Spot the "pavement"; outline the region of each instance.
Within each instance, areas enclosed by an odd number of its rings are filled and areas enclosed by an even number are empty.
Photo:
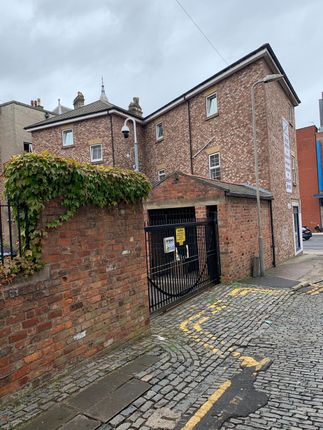
[[[266,277],[246,280],[225,285],[217,285],[162,315],[153,317],[151,334],[116,351],[93,358],[40,387],[30,390],[24,389],[7,399],[0,407],[0,428],[4,430],[72,430],[151,429],[170,430],[235,429],[239,430],[254,429],[301,429],[316,430],[323,428],[323,347],[322,324],[323,302],[323,274],[322,255],[310,254],[297,257],[280,266],[266,272]]]

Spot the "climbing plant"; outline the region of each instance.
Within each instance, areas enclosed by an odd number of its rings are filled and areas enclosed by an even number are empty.
[[[41,213],[47,202],[53,199],[59,199],[60,203],[65,209],[63,214],[45,227],[55,228],[74,216],[79,208],[86,205],[95,205],[101,207],[112,207],[122,202],[129,203],[134,203],[148,196],[151,186],[147,179],[143,174],[124,169],[107,166],[96,166],[86,163],[80,163],[74,160],[55,156],[47,152],[37,154],[31,153],[15,156],[6,164],[4,173],[5,177],[5,189],[7,198],[21,207],[26,207],[28,211],[28,227],[30,240],[28,250],[26,244],[26,219],[20,219],[23,242],[23,255],[9,262],[0,269],[0,277],[9,277],[19,272],[32,273],[42,267],[41,252],[41,238],[44,232],[39,230],[38,225]],[[14,206],[14,217],[19,216]]]

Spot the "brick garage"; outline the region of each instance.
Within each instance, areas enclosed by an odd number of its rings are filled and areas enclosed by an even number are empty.
[[[0,397],[32,382],[36,383],[60,370],[64,369],[107,348],[112,348],[132,338],[145,333],[149,324],[148,295],[146,280],[146,269],[142,204],[132,206],[120,206],[111,210],[88,207],[81,208],[75,217],[58,228],[49,231],[47,238],[43,242],[43,253],[46,266],[42,273],[24,281],[16,281],[11,286],[1,287],[0,314],[0,342],[1,346],[0,365]],[[61,212],[61,207],[53,202],[44,212],[42,219],[43,226]]]
[[[255,190],[247,186],[226,183],[186,174],[180,172],[176,172],[159,184],[155,186],[145,206],[146,210],[194,207],[197,220],[206,217],[208,207],[216,207],[219,231],[219,244],[222,281],[233,280],[252,275],[252,261],[254,256],[258,255],[258,237],[256,197]],[[263,225],[263,229],[265,260],[265,267],[268,268],[272,266],[274,260],[271,221],[271,193],[261,192],[261,213]]]

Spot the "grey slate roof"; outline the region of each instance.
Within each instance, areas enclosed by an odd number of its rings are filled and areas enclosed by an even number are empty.
[[[163,182],[169,178],[176,175],[185,176],[198,181],[207,185],[224,191],[227,196],[236,197],[252,198],[256,198],[256,187],[248,184],[236,184],[224,182],[223,181],[210,179],[195,175],[191,175],[181,172],[174,172],[166,177]],[[272,200],[273,198],[271,192],[260,187],[260,198],[263,200]],[[153,188],[157,187],[161,182],[157,183]]]
[[[80,116],[86,115],[103,111],[110,109],[113,105],[109,103],[103,102],[100,100],[91,103],[77,109],[73,109],[57,116],[37,123],[30,126],[26,127],[26,129],[36,126],[44,125],[58,122],[69,119],[76,118]]]

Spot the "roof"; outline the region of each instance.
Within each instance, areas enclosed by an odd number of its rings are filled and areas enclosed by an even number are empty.
[[[0,103],[0,108],[11,104],[15,104],[21,106],[34,110],[45,113],[47,112],[54,115],[56,113],[54,112],[44,108],[37,106],[39,107],[32,106],[28,104],[14,100],[10,100],[12,101],[5,102],[1,104]]]
[[[251,198],[256,198],[256,187],[249,184],[235,184],[222,181],[218,180],[205,178],[200,176],[187,174],[179,171],[168,174],[164,180],[153,186],[153,189],[157,187],[164,182],[169,178],[176,175],[185,176],[211,187],[224,191],[225,195],[232,197]],[[262,188],[259,188],[260,192],[260,198],[263,200],[272,200],[273,198],[271,192]]]
[[[72,110],[72,109],[63,105],[61,105],[57,106],[54,110],[53,108],[53,113],[58,114],[59,114],[59,110],[61,110],[61,113],[65,113]]]
[[[33,131],[39,128],[44,128],[65,122],[72,122],[73,118],[81,120],[86,119],[92,115],[98,116],[108,114],[111,109],[124,114],[130,115],[140,121],[147,122],[197,94],[198,93],[233,74],[256,61],[263,58],[269,66],[273,73],[279,73],[283,75],[285,79],[278,81],[294,106],[298,105],[300,101],[286,74],[269,44],[267,43],[243,57],[181,95],[149,115],[144,118],[139,117],[129,111],[107,102],[100,100],[94,102],[77,109],[75,109],[44,121],[29,126],[24,129]]]
[[[266,43],[238,60],[192,88],[149,115],[143,119],[146,121],[152,119],[152,117],[156,116],[171,108],[176,104],[188,99],[198,92],[203,90],[217,82],[229,76],[239,70],[245,67],[251,63],[260,59],[260,58],[264,58],[272,70],[273,72],[282,74],[285,79],[278,81],[282,86],[284,90],[292,101],[294,106],[296,106],[301,102],[289,80],[285,72],[275,54],[269,43]]]
[[[56,116],[55,118],[50,118],[46,120],[33,124],[24,128],[27,130],[30,130],[38,128],[46,128],[47,124],[49,126],[54,125],[66,122],[76,119],[88,119],[86,118],[97,114],[98,117],[101,114],[108,114],[111,109],[116,110],[124,114],[129,115],[136,118],[141,121],[142,118],[124,109],[110,103],[100,100],[91,103],[83,106],[77,109],[73,109]]]
[[[63,121],[67,119],[76,118],[80,116],[87,115],[99,112],[106,111],[113,106],[109,103],[103,102],[99,100],[83,106],[77,109],[73,109],[56,116],[56,117],[45,120],[32,125],[25,128],[28,129],[37,126],[45,125],[49,124],[56,123]]]

